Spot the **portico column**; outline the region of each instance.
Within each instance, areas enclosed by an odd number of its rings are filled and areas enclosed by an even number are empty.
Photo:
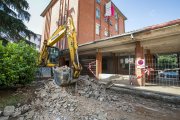
[[[142,74],[143,72],[143,70],[142,69],[137,67],[137,61],[140,59],[144,59],[144,49],[141,45],[140,41],[137,41],[136,43],[135,52],[135,57],[136,61],[135,65],[136,63],[135,68],[135,73],[137,77],[137,79],[134,84],[138,86],[145,86],[145,81],[144,77],[146,77]]]
[[[150,68],[154,69],[154,63],[153,56],[150,51],[150,49],[147,49],[146,52],[146,58],[145,56],[146,62],[146,66],[147,64],[149,69]],[[148,79],[147,80],[149,81],[154,79],[154,72],[152,71],[151,70],[149,76],[148,74]]]
[[[102,72],[102,53],[100,49],[98,49],[96,55],[96,77],[99,78],[99,74],[103,73]]]

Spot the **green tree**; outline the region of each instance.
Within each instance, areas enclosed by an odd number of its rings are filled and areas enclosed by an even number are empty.
[[[177,61],[177,54],[171,54],[169,55],[160,55],[158,59],[158,63],[160,68],[165,69],[177,68],[177,64],[178,66]]]
[[[34,80],[36,71],[37,69],[37,60],[38,54],[34,47],[30,46],[24,42],[21,42],[17,43],[8,43],[6,47],[4,47],[0,42],[0,86],[12,86],[16,84],[26,84],[31,82]]]
[[[23,21],[29,21],[30,19],[30,14],[26,11],[29,9],[29,5],[27,1],[25,0],[0,0],[0,39],[3,39],[17,41],[23,38],[32,36],[36,37],[36,36],[32,31],[28,30],[26,26]]]

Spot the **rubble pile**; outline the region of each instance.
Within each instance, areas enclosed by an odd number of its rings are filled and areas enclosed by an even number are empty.
[[[133,103],[128,101],[121,96],[117,94],[107,92],[105,85],[99,84],[97,80],[90,78],[87,76],[81,76],[76,84],[77,85],[66,87],[61,87],[57,86],[53,80],[43,82],[44,85],[39,87],[35,90],[36,97],[31,100],[30,104],[19,104],[15,106],[5,106],[4,111],[0,111],[0,120],[9,120],[7,119],[14,120],[126,120],[129,116],[126,114],[132,114],[136,111]],[[128,99],[132,99],[129,96]],[[133,119],[132,117],[128,119]]]
[[[82,78],[81,76],[82,81],[79,81],[79,83],[78,88],[79,86],[78,92],[79,94],[88,98],[92,98],[97,100],[101,102],[107,102],[113,104],[115,104],[117,107],[118,108],[122,110],[130,113],[130,112],[134,111],[134,108],[132,104],[128,103],[127,102],[122,100],[121,97],[115,96],[117,95],[107,93],[106,90],[106,86],[102,84],[99,84],[97,80],[93,79],[91,79],[87,76],[83,76]]]
[[[53,80],[49,80],[48,82],[45,82],[43,87],[40,87],[35,90],[36,98],[29,105],[25,104],[25,105],[10,106],[6,106],[2,112],[2,114],[0,118],[0,120],[5,120],[11,118],[22,120],[32,119],[37,120],[77,120],[106,120],[108,116],[101,106],[97,109],[94,109],[97,107],[92,105],[88,108],[86,108],[87,104],[91,103],[92,104],[102,104],[102,102],[107,102],[112,103],[117,106],[117,108],[121,109],[128,112],[132,112],[134,108],[129,105],[125,105],[125,103],[121,104],[118,105],[114,103],[114,101],[118,101],[118,97],[117,96],[109,95],[106,94],[105,86],[98,83],[97,80],[91,79],[87,76],[81,76],[78,81],[76,85],[67,87],[60,87],[55,84]],[[96,103],[94,102],[99,101]],[[90,101],[88,101],[89,98]],[[92,103],[91,100],[93,101]]]
[[[100,101],[104,101],[104,100],[106,96],[105,90],[105,86],[98,83],[96,80],[92,79],[91,80],[88,76],[84,76],[80,78],[80,81],[79,81],[77,86],[79,87],[77,88],[78,90],[79,95],[84,96],[88,98],[93,98]]]

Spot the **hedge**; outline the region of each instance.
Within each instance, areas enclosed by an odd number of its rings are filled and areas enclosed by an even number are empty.
[[[2,45],[2,42],[0,42],[0,86],[13,86],[17,84],[22,84],[24,85],[30,83],[34,80],[36,71],[37,69],[37,61],[38,53],[35,49],[35,48],[21,41],[22,42],[16,43],[9,43],[5,46]]]

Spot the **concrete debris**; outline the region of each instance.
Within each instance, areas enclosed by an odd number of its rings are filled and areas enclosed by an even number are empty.
[[[34,115],[34,110],[28,112],[24,115],[26,115],[26,119],[31,119]]]
[[[105,88],[108,89],[114,85],[115,84],[111,81],[110,80],[107,84],[106,82]]]
[[[12,115],[12,117],[16,117],[20,115],[21,113],[21,112],[18,108],[16,109],[15,110],[15,111]]]
[[[13,106],[7,106],[4,108],[3,115],[6,116],[11,116],[13,113],[15,109],[15,107]]]
[[[24,120],[24,116],[23,118],[22,116],[17,119],[18,120]]]
[[[22,114],[27,112],[31,109],[31,105],[28,105],[26,104],[16,109],[20,109],[18,110],[21,111]]]
[[[15,118],[18,120],[75,120],[121,120],[134,119],[138,119],[143,120],[147,116],[140,118],[134,118],[137,116],[135,112],[138,111],[135,107],[137,107],[135,104],[137,101],[141,103],[145,106],[146,102],[138,99],[129,95],[120,94],[114,91],[107,90],[106,88],[109,88],[110,84],[108,86],[99,84],[96,79],[89,78],[89,76],[80,76],[79,80],[75,86],[70,86],[65,88],[57,86],[53,81],[54,80],[45,81],[43,87],[39,87],[35,92],[36,96],[29,104],[20,104],[16,105],[16,109],[14,106],[5,106],[3,113],[3,117],[0,117],[0,120],[6,120],[10,118]],[[160,109],[156,108],[156,110],[161,110],[162,105],[158,108]],[[131,112],[132,117],[126,116]],[[138,106],[139,108],[144,109],[145,107]],[[168,107],[178,107],[172,105]],[[146,118],[151,120],[155,118]],[[0,110],[0,115],[2,113]],[[150,109],[145,109],[148,110]]]
[[[5,116],[1,117],[0,116],[0,120],[8,120],[9,118],[9,116],[5,117]]]
[[[18,102],[17,107],[20,107],[21,103],[19,103]]]

